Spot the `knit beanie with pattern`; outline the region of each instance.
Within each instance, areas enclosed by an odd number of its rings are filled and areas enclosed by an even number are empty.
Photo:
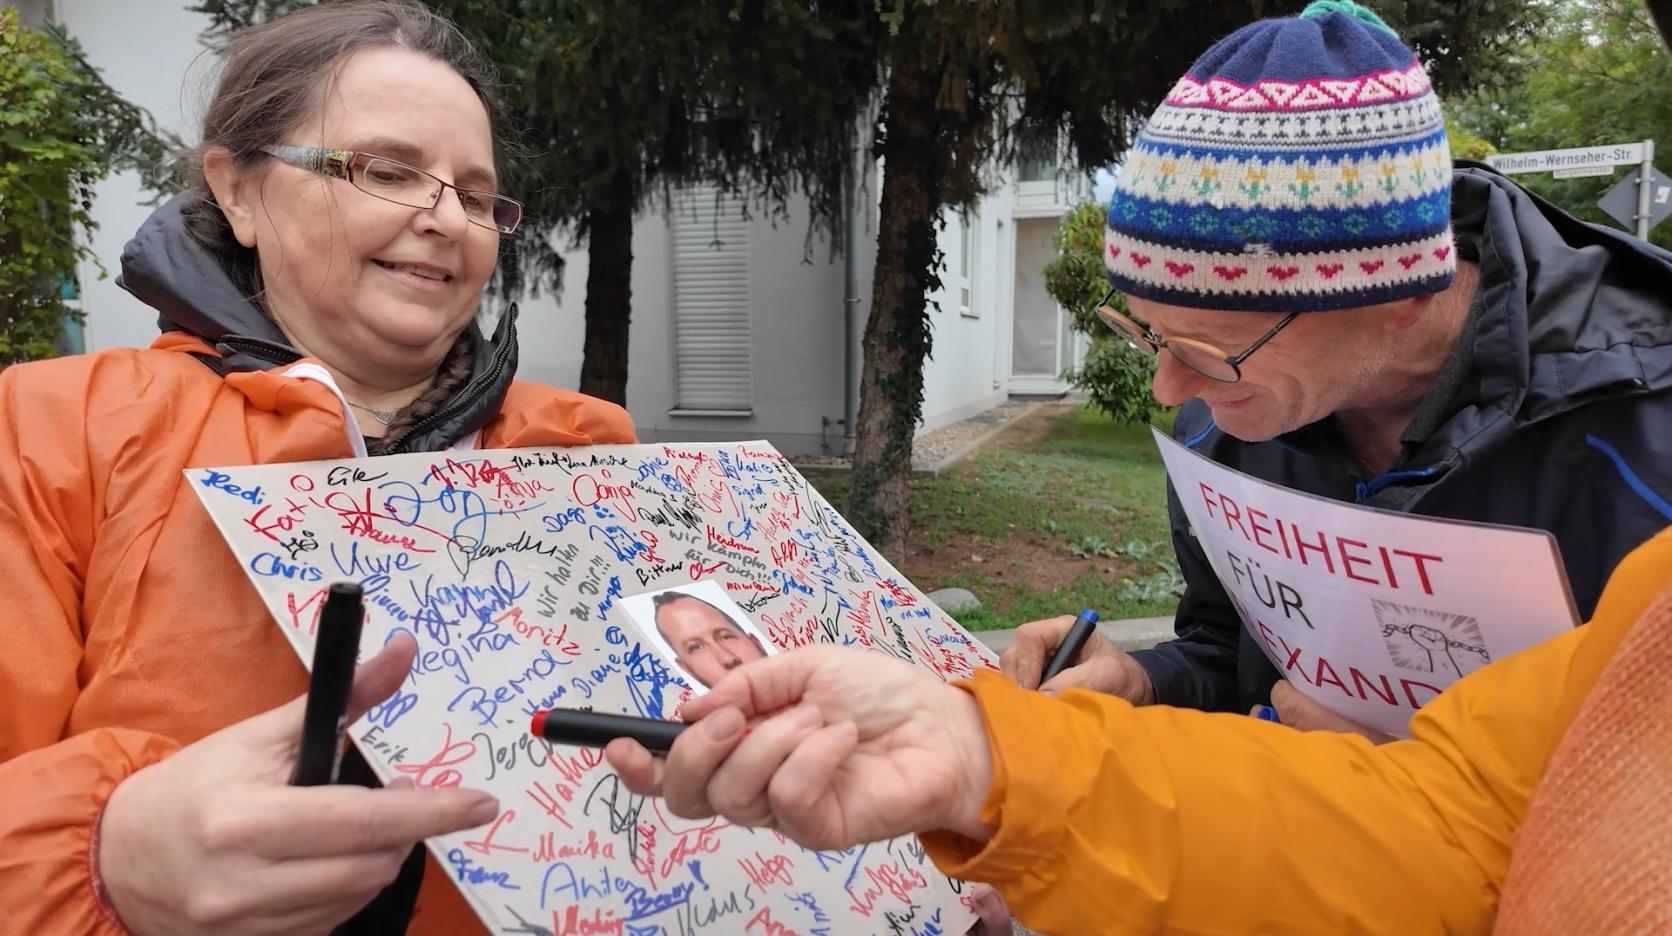
[[[1174,305],[1217,310],[1288,312],[1362,307],[1442,291],[1450,285],[1457,266],[1450,225],[1451,161],[1440,104],[1418,59],[1377,15],[1349,0],[1318,0],[1298,16],[1257,21],[1220,40],[1189,68],[1138,136],[1118,175],[1108,214],[1105,259],[1111,284],[1130,295]]]

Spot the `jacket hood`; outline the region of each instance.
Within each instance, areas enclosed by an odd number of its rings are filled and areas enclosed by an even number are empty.
[[[187,233],[185,211],[196,196],[181,193],[162,205],[144,222],[122,252],[117,284],[159,313],[158,330],[193,333],[214,347],[219,358],[203,362],[220,373],[261,370],[288,365],[301,357],[262,309],[238,289],[214,256]],[[497,413],[514,376],[517,362],[516,307],[511,305],[490,338],[482,332],[479,319],[469,326],[476,340],[472,374],[431,416],[420,422],[396,448],[401,451],[436,451],[486,424]]]
[[[1618,230],[1578,220],[1486,166],[1460,161],[1454,177],[1453,216],[1460,253],[1479,262],[1481,315],[1475,355],[1481,405],[1512,415],[1518,423],[1539,421],[1593,401],[1672,389],[1672,254]]]

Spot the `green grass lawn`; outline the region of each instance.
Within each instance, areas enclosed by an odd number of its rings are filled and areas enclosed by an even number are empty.
[[[969,589],[983,601],[982,610],[960,616],[960,624],[975,630],[999,628],[1091,607],[1108,619],[1172,614],[1182,587],[1172,556],[1166,513],[1164,468],[1147,427],[1118,426],[1099,414],[1083,407],[1051,406],[1004,432],[981,452],[936,477],[915,478],[911,484],[910,535],[901,569],[913,583],[926,590],[957,586]],[[810,481],[840,509],[849,483],[847,473],[807,470]]]

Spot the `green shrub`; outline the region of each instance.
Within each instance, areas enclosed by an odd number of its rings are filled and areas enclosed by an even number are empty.
[[[54,355],[66,320],[81,321],[64,297],[75,291],[75,269],[80,260],[91,260],[102,276],[105,269],[76,236],[94,229],[91,213],[94,184],[116,169],[139,169],[152,190],[161,190],[169,139],[157,133],[148,114],[120,98],[87,62],[78,44],[55,25],[38,31],[21,26],[16,8],[0,6],[0,366]]]
[[[1058,303],[1072,312],[1074,329],[1089,336],[1090,344],[1083,362],[1063,375],[1072,385],[1088,394],[1090,404],[1121,424],[1147,424],[1160,409],[1150,391],[1155,359],[1135,349],[1105,326],[1094,314],[1099,301],[1108,291],[1103,254],[1104,248],[1105,208],[1098,203],[1083,203],[1069,212],[1052,239],[1059,256],[1045,270],[1047,290]],[[1121,313],[1127,312],[1124,297],[1117,293],[1110,304]]]

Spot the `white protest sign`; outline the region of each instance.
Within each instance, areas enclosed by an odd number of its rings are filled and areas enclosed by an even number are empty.
[[[1283,488],[1221,466],[1157,432],[1156,437],[1170,478],[1198,542],[1240,614],[1247,632],[1297,690],[1345,718],[1386,733],[1408,737],[1408,721],[1415,711],[1466,673],[1570,629],[1578,622],[1554,540],[1547,532],[1434,519],[1357,506]]]
[[[560,706],[672,719],[703,679],[763,654],[820,642],[862,647],[906,661],[951,680],[996,660],[899,574],[766,442],[418,454],[359,460],[187,470],[188,478],[298,654],[311,662],[314,630],[329,582],[360,581],[368,608],[362,658],[402,630],[417,639],[420,653],[400,690],[349,730],[375,771],[386,782],[405,776],[420,787],[467,786],[498,795],[503,813],[485,829],[430,839],[430,850],[491,931],[549,935],[963,933],[973,918],[966,886],[940,876],[911,837],[836,853],[811,853],[770,832],[675,818],[657,801],[630,795],[596,750],[555,747],[528,734],[532,713]],[[672,608],[689,618],[707,608],[738,627],[738,638],[707,649],[674,637]]]

